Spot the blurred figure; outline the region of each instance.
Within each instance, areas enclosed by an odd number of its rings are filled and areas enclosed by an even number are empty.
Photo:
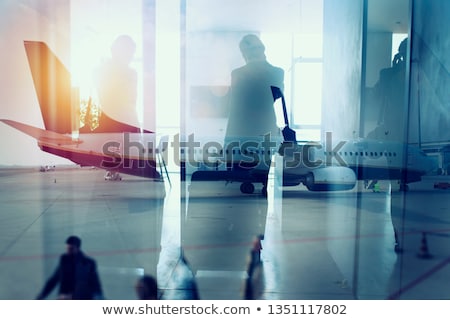
[[[260,255],[262,249],[261,240],[263,240],[263,235],[259,235],[254,238],[252,243],[252,247],[249,254],[249,258],[247,266],[247,276],[244,282],[243,291],[243,299],[248,300],[257,300],[262,298],[264,291],[265,285],[263,265]]]
[[[250,253],[251,257],[251,261],[255,264],[257,264],[261,263],[261,254],[262,246],[261,241],[264,240],[264,235],[259,235],[255,236],[253,241],[252,244],[252,248]]]
[[[166,300],[200,300],[199,292],[196,281],[195,276],[190,266],[183,253],[182,253],[178,262],[172,272],[169,281],[164,289],[164,293],[161,299]]]
[[[243,300],[259,300],[263,299],[264,289],[264,274],[263,265],[260,263],[253,268],[251,273],[246,278],[244,283],[243,294]]]
[[[231,76],[231,102],[226,134],[230,137],[242,137],[262,136],[269,133],[275,136],[279,135],[279,129],[277,126],[275,112],[273,106],[273,97],[270,86],[275,86],[284,89],[284,70],[274,66],[267,62],[265,54],[265,46],[257,36],[249,34],[243,37],[239,45],[241,53],[246,63],[245,65],[232,71]]]
[[[379,126],[368,134],[368,138],[375,139],[403,142],[404,123],[402,123],[405,99],[406,71],[407,45],[408,38],[405,38],[400,44],[398,50],[393,59],[392,66],[381,70],[379,79],[374,88],[375,99],[381,106],[378,122]]]
[[[263,136],[270,134],[270,141],[280,142],[280,131],[277,125],[274,107],[274,101],[270,86],[275,86],[283,90],[284,88],[284,70],[274,66],[267,62],[265,54],[265,47],[261,40],[255,35],[250,34],[243,37],[239,45],[241,53],[246,63],[245,65],[232,71],[231,76],[230,101],[230,109],[226,132],[225,147],[234,141],[240,141],[240,138],[250,138],[255,137],[255,141],[259,142],[263,140]],[[266,195],[267,191],[267,176],[269,171],[271,160],[271,156],[265,153],[264,159],[259,159],[260,169],[267,171],[262,177],[263,185],[263,194]]]
[[[406,73],[408,38],[405,38],[399,45],[398,50],[393,59],[391,68],[381,69],[379,79],[374,88],[375,101],[381,105],[378,122],[378,126],[372,131],[368,133],[367,138],[371,139],[391,141],[401,143],[406,143],[404,134],[407,118],[404,113],[405,99]],[[403,228],[404,220],[403,211],[396,209],[396,206],[391,205],[391,216],[394,232],[394,250],[397,254],[403,252],[401,241],[400,232]],[[374,180],[369,183],[367,188],[377,192],[378,180]],[[400,187],[402,187],[404,181],[400,180]]]
[[[158,298],[158,288],[156,279],[152,276],[148,275],[145,275],[138,279],[138,280],[135,287],[137,296],[139,300],[157,300]]]
[[[81,239],[76,236],[69,236],[66,241],[66,253],[61,255],[59,263],[51,277],[47,281],[42,291],[38,294],[37,299],[45,299],[59,283],[59,290],[58,299],[67,300],[67,299],[80,300],[103,299],[103,295],[100,280],[97,271],[96,261],[84,254],[81,250]]]
[[[135,111],[137,99],[137,72],[130,65],[136,50],[136,45],[133,39],[127,35],[121,35],[116,38],[111,47],[111,59],[104,64],[98,72],[97,85],[98,94],[101,106],[118,114],[124,109],[126,112]]]

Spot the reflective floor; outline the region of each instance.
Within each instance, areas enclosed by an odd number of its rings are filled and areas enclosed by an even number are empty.
[[[449,281],[450,277],[450,190],[433,189],[435,181],[443,181],[445,177],[425,177],[422,182],[411,184],[408,192],[398,192],[395,183],[381,181],[379,193],[365,189],[362,181],[354,190],[346,192],[310,192],[302,187],[280,187],[275,173],[271,173],[267,200],[258,194],[246,195],[240,193],[238,183],[210,182],[181,182],[178,175],[172,173],[170,181],[152,181],[123,175],[121,181],[104,181],[104,171],[87,168],[58,168],[54,171],[40,172],[36,169],[0,169],[0,275],[0,299],[34,299],[55,267],[59,256],[65,249],[64,240],[73,233],[83,239],[82,250],[96,259],[106,299],[136,299],[134,285],[138,277],[145,273],[157,275],[161,299],[192,299],[195,288],[201,299],[241,299],[249,253],[255,235],[264,234],[261,255],[263,266],[262,286],[264,299],[450,299]],[[397,238],[401,252],[395,252],[396,239],[394,225],[398,231]]]

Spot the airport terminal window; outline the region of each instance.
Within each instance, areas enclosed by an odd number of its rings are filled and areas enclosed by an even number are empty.
[[[320,140],[321,116],[322,63],[320,58],[309,59],[300,57],[295,63],[293,67],[293,89],[292,97],[293,105],[292,115],[293,123],[293,127],[297,130],[299,138],[303,140],[311,140],[316,141]]]
[[[97,259],[106,299],[134,299],[133,285],[138,276],[148,272],[159,276],[164,300],[184,292],[185,276],[177,273],[187,259],[190,279],[197,281],[201,299],[239,299],[246,270],[250,248],[260,250],[253,237],[264,233],[262,256],[266,299],[446,299],[449,295],[448,286],[442,282],[443,268],[448,266],[448,189],[448,154],[441,154],[440,171],[407,171],[408,167],[420,159],[417,169],[425,169],[435,159],[416,147],[423,147],[422,140],[436,153],[441,153],[438,138],[449,144],[445,100],[449,81],[447,48],[450,36],[440,28],[450,17],[440,14],[447,0],[346,1],[326,0],[189,0],[77,1],[9,1],[0,11],[12,26],[10,30],[0,29],[8,49],[2,60],[9,69],[0,76],[8,85],[0,86],[1,93],[8,102],[1,110],[2,154],[2,252],[0,265],[8,276],[0,277],[0,299],[34,299],[38,288],[53,271],[66,237],[72,233],[82,235],[84,248]],[[333,160],[330,167],[312,168],[306,165],[291,172],[282,158],[271,175],[268,195],[235,180],[232,162],[217,157],[257,159],[255,155],[271,155],[279,149],[244,149],[208,144],[210,148],[169,146],[169,152],[180,152],[180,158],[191,160],[193,169],[215,170],[234,181],[196,181],[180,179],[178,175],[184,163],[172,163],[171,176],[178,180],[154,179],[125,170],[123,182],[116,178],[118,173],[71,162],[35,147],[35,140],[11,127],[5,119],[23,121],[32,127],[41,125],[36,92],[22,43],[24,35],[47,42],[64,61],[70,60],[74,84],[90,87],[91,68],[109,55],[110,45],[119,30],[136,38],[137,51],[130,66],[137,71],[141,90],[138,104],[144,105],[144,94],[156,92],[157,118],[147,109],[123,109],[125,113],[154,121],[157,133],[167,132],[171,138],[195,130],[206,138],[222,138],[227,111],[224,107],[231,71],[243,64],[238,45],[243,34],[257,33],[266,45],[268,60],[284,69],[289,118],[299,140],[320,140],[320,132],[332,127],[348,142],[353,137],[359,142],[340,148],[337,133],[331,147],[313,148],[312,155]],[[375,138],[364,141],[369,127],[378,125],[379,101],[365,108],[363,94],[366,84],[362,79],[366,70],[375,80],[383,69],[388,69],[399,44],[406,35],[411,31],[411,64],[407,82],[410,92],[401,117],[411,121],[405,129],[406,137],[398,141],[385,141],[388,132],[382,129]],[[60,153],[81,150],[83,159],[99,157],[101,137],[110,137],[108,132],[95,136],[95,143],[90,132],[75,143],[54,145]],[[386,21],[389,13],[402,14],[390,6],[400,4],[413,5],[414,19]],[[206,109],[198,109],[191,105],[194,93],[209,92]],[[382,5],[375,11],[378,21],[368,21],[366,35],[361,7],[363,3],[372,19],[371,5]],[[131,141],[132,153],[154,154],[161,150],[153,145],[137,146]],[[156,4],[157,18],[142,15],[144,4]],[[150,58],[144,48],[156,51],[156,75],[149,66]],[[36,162],[42,154],[57,162],[55,166]],[[113,152],[110,163],[117,165],[124,159]],[[43,146],[52,145],[51,138],[59,135],[44,135]],[[53,11],[52,3],[65,3],[61,11]],[[256,188],[260,187],[259,177],[248,175]],[[130,165],[141,165],[140,158],[127,159]],[[155,35],[147,33],[156,19]],[[426,235],[433,259],[427,257]],[[333,166],[342,158],[349,166]],[[302,149],[293,160],[311,160],[301,156]],[[357,50],[367,48],[367,59]],[[199,162],[203,156],[210,162]],[[124,151],[118,147],[109,151]]]
[[[293,49],[292,47],[293,54],[292,63],[289,69],[290,73],[291,89],[290,95],[287,97],[291,104],[290,115],[291,126],[297,131],[300,140],[309,141],[316,141],[320,140],[322,97],[322,39],[321,30],[317,30],[317,33],[309,34],[294,34],[292,37]],[[318,15],[317,20],[323,18]]]

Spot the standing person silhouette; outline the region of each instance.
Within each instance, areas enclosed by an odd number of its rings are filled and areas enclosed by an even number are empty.
[[[404,126],[401,121],[404,117],[404,109],[405,97],[407,45],[408,38],[405,38],[400,44],[398,50],[393,59],[391,67],[382,69],[380,72],[378,81],[374,87],[374,92],[375,98],[380,105],[380,112],[378,122],[378,126],[367,135],[368,138],[401,142],[404,140],[403,133]]]
[[[126,35],[121,35],[116,38],[111,47],[111,59],[105,62],[98,71],[97,86],[98,94],[101,106],[106,108],[116,115],[121,115],[135,112],[137,100],[137,71],[130,66],[136,51],[136,44],[130,36]]]
[[[230,104],[229,117],[226,132],[225,147],[233,142],[239,141],[242,148],[242,140],[250,140],[260,143],[265,135],[270,135],[271,142],[280,140],[280,130],[277,126],[275,111],[273,105],[274,101],[270,86],[274,86],[284,90],[284,70],[278,67],[272,65],[266,60],[264,43],[255,35],[249,34],[241,39],[239,46],[242,55],[245,61],[245,65],[232,71],[231,75]],[[263,195],[267,196],[267,179],[271,162],[271,155],[266,151],[263,156],[259,159],[258,167],[263,185]]]

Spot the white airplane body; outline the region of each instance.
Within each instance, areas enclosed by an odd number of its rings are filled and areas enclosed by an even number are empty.
[[[357,180],[399,180],[401,188],[406,187],[408,183],[420,181],[422,176],[436,168],[436,160],[429,157],[421,150],[415,146],[394,142],[363,139],[344,141],[332,142],[329,134],[330,141],[323,143],[317,142],[297,143],[293,144],[287,143],[283,151],[283,186],[294,186],[303,184],[311,191],[325,191],[350,190],[354,188]],[[192,174],[192,181],[201,180],[221,180],[242,182],[241,189],[242,193],[253,193],[254,189],[250,184],[261,183],[260,174],[268,168],[262,160],[267,154],[272,155],[279,151],[279,147],[265,148],[263,138],[247,138],[238,139],[236,144],[241,146],[246,142],[252,141],[251,147],[232,150],[225,148],[219,150],[215,147],[220,145],[218,139],[205,139],[205,141],[216,141],[215,143],[206,142],[193,151],[184,150],[185,158],[191,155],[191,159],[185,161],[195,164]],[[213,149],[208,151],[208,144]],[[407,157],[402,156],[406,151]]]

